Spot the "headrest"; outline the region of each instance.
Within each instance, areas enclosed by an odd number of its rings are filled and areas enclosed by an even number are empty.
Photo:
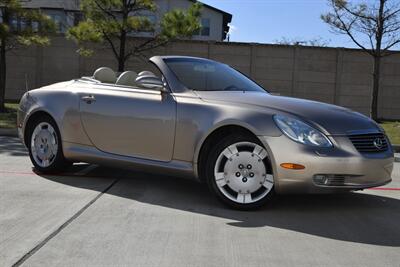
[[[119,76],[116,82],[117,86],[118,85],[135,86],[136,85],[135,81],[138,75],[136,72],[130,71],[125,71]]]
[[[143,71],[139,73],[138,76],[152,76],[156,77],[156,76],[153,72],[149,71]]]
[[[94,73],[93,78],[103,83],[115,83],[117,78],[115,72],[111,69],[107,67],[100,67],[102,68],[98,68]]]

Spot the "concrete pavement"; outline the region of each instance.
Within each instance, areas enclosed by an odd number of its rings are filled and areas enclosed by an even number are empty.
[[[339,195],[313,196],[306,195],[278,197],[263,209],[251,212],[244,212],[231,210],[222,205],[203,187],[194,181],[83,165],[74,166],[67,174],[56,176],[43,176],[34,173],[25,151],[15,138],[0,137],[0,266],[20,265],[29,266],[261,266],[344,266],[400,266],[400,191],[392,189],[400,188],[400,163],[395,163],[394,181],[383,190],[366,190],[362,192]]]

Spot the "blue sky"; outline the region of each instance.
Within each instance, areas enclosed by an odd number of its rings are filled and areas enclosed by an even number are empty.
[[[302,39],[306,40],[320,38],[329,42],[327,46],[338,47],[356,47],[348,37],[344,35],[338,35],[331,32],[329,26],[320,19],[320,14],[329,11],[326,0],[199,0],[202,2],[223,10],[233,15],[231,36],[230,41],[243,42],[274,43],[284,37],[290,39]]]

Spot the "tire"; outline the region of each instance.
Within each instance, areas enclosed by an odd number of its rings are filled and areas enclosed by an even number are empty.
[[[31,161],[37,171],[45,174],[62,172],[72,165],[72,163],[66,160],[62,151],[62,145],[60,133],[54,120],[49,115],[43,115],[33,119],[29,124],[27,130],[27,145]]]
[[[258,208],[262,206],[271,199],[274,194],[274,179],[268,153],[259,140],[255,137],[239,134],[241,135],[232,135],[228,136],[219,142],[210,152],[206,165],[206,181],[211,191],[224,203],[235,209],[246,210],[250,210]]]

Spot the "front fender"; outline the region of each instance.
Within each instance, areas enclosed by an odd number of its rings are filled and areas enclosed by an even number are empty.
[[[20,106],[24,107],[25,111],[21,109],[21,131],[22,136],[24,136],[27,124],[30,118],[39,112],[44,112],[50,115],[54,120],[60,132],[61,138],[63,142],[79,143],[80,144],[91,145],[91,144],[83,130],[81,123],[79,109],[79,99],[77,93],[62,90],[48,89],[36,89],[38,90],[33,90],[25,94],[21,101]],[[23,105],[23,100],[30,97],[33,101],[27,106]]]
[[[267,109],[263,109],[255,107],[236,106],[227,104],[205,102],[200,99],[188,98],[177,98],[178,106],[176,136],[174,155],[174,159],[196,163],[202,146],[207,137],[213,132],[218,129],[225,126],[239,126],[247,129],[257,136],[279,136],[282,134],[275,124],[272,117],[275,113]]]

